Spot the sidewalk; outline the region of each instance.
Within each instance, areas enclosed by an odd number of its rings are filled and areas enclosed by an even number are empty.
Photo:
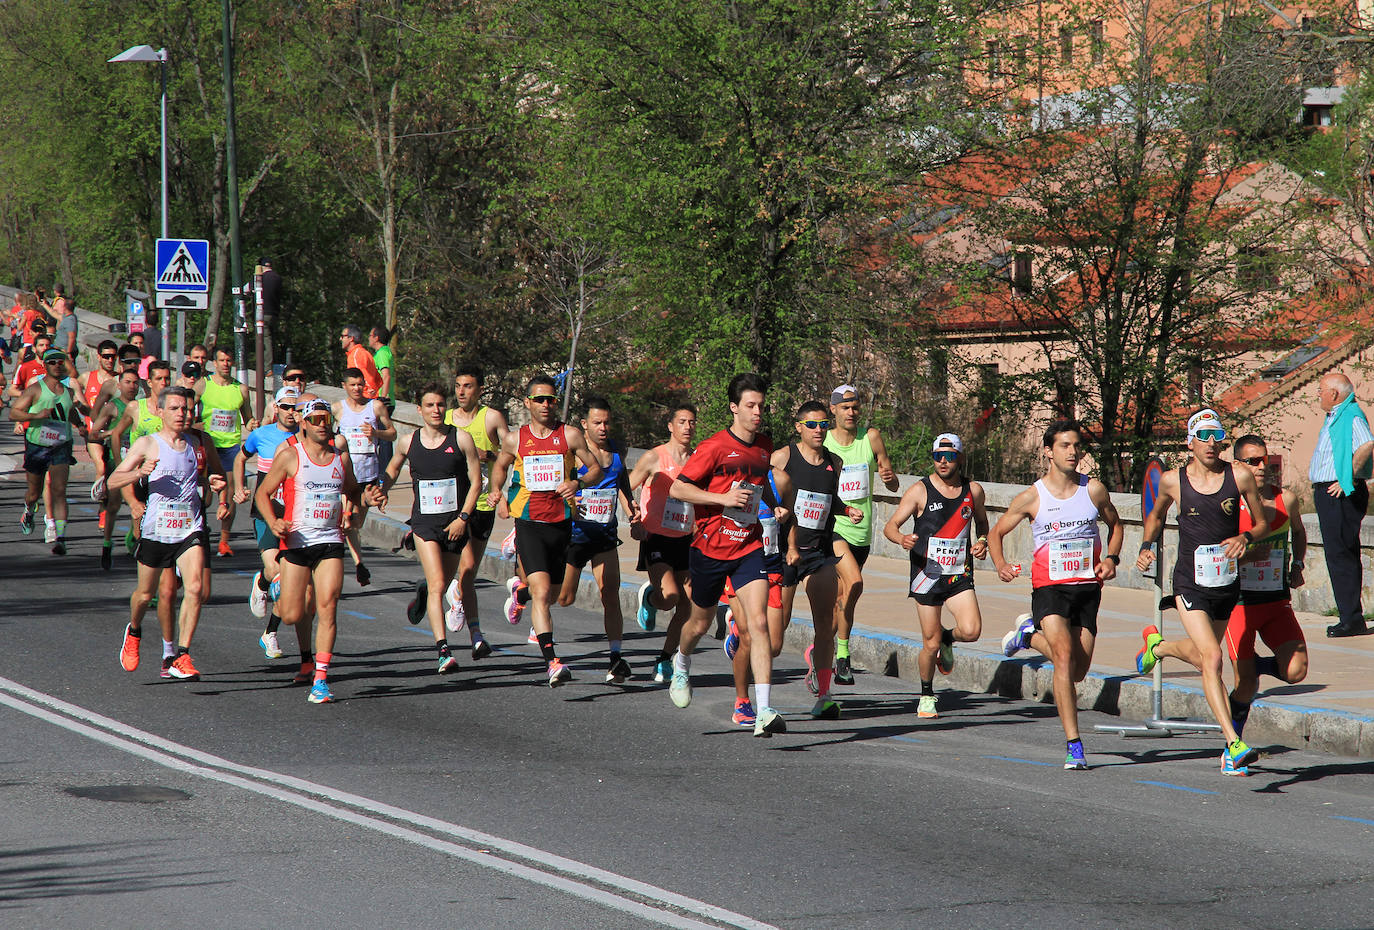
[[[1309,648],[1310,670],[1306,681],[1290,686],[1265,677],[1246,729],[1246,740],[1257,745],[1276,744],[1374,758],[1374,636],[1328,640],[1324,631],[1334,618],[1308,613],[1298,614]],[[1011,660],[1003,657],[999,642],[1018,614],[1030,611],[1030,580],[1002,583],[990,569],[974,571],[983,619],[983,635],[977,643],[957,646],[957,662],[950,676],[937,676],[936,687],[997,694],[1014,699],[1052,702],[1050,664],[1031,650]],[[1107,584],[1104,590],[1093,669],[1079,688],[1079,708],[1120,716],[1126,726],[1151,716],[1153,679],[1134,674],[1134,658],[1142,643],[1140,630],[1151,621],[1153,592]],[[865,568],[865,587],[850,648],[857,670],[917,681],[916,656],[921,644],[913,603],[907,598],[908,563],[892,558],[872,557]],[[1164,716],[1211,720],[1196,671],[1172,660],[1164,660]],[[386,514],[371,513],[362,534],[366,545],[389,549],[398,545],[412,502],[407,473],[392,490]],[[646,577],[635,569],[639,548],[622,523],[620,556],[622,605],[629,625],[636,612],[636,591]],[[498,521],[479,572],[486,578],[502,582],[513,572],[513,563],[500,559],[499,544],[511,528],[511,521]],[[798,607],[784,647],[799,656],[814,636],[804,596],[798,596]],[[578,604],[592,610],[598,599],[591,573],[584,570]],[[1161,630],[1167,639],[1184,635],[1176,612],[1164,612]]]

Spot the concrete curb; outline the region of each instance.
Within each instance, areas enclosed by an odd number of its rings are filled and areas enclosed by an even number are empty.
[[[1247,740],[1255,745],[1275,745],[1374,759],[1374,717],[1259,700],[1254,703],[1246,729]],[[943,680],[946,687],[969,692],[995,694],[1004,698],[1052,704],[1052,664],[1042,658],[1016,659],[959,646],[955,668]],[[1122,672],[1094,671],[1078,687],[1078,707],[1135,721],[1152,716],[1152,681]],[[857,669],[918,683],[917,662],[921,641],[858,629],[850,638],[850,653]],[[1201,688],[1164,683],[1164,708],[1166,717],[1212,719]],[[407,529],[406,524],[373,510],[361,532],[362,542],[375,548],[395,549]],[[798,611],[785,635],[784,649],[800,656],[815,638],[811,618]],[[488,549],[479,567],[480,576],[503,585],[514,571],[514,563],[501,558],[497,550]],[[621,607],[630,623],[637,610],[638,582],[621,582]],[[596,604],[600,597],[592,574],[584,570],[578,592],[579,604]]]

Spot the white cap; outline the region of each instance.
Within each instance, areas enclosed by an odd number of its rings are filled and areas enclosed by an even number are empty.
[[[1204,408],[1191,416],[1187,422],[1187,431],[1189,440],[1196,438],[1198,431],[1205,429],[1212,429],[1221,430],[1224,438],[1225,430],[1217,413],[1209,408]]]
[[[299,397],[299,391],[292,387],[283,387],[276,392],[274,399],[275,404],[281,404],[285,401],[289,400],[294,404]]]
[[[857,399],[858,393],[857,388],[848,384],[842,384],[832,390],[830,397],[830,404],[835,405],[852,398],[847,395],[853,395],[853,399]]]
[[[932,451],[941,451],[943,447],[946,451],[950,448],[957,452],[962,452],[962,443],[959,437],[953,433],[942,433],[936,437],[933,444]]]

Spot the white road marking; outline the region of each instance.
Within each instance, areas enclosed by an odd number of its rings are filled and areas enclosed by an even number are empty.
[[[281,773],[245,766],[187,747],[0,677],[0,704],[174,770],[226,784],[380,832],[393,837],[669,927],[708,930],[722,925],[750,930],[776,930],[772,925],[668,890],[539,849]],[[483,847],[474,849],[382,820],[368,814],[406,823]],[[533,864],[529,865],[491,854],[489,848]],[[706,923],[692,918],[689,913],[715,923]],[[597,884],[592,885],[566,876],[575,876]],[[612,887],[634,897],[614,893]]]

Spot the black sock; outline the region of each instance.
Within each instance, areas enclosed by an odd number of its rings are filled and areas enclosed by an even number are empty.
[[[256,584],[258,589],[263,592],[268,592],[270,589],[270,581],[265,574],[259,573]]]
[[[275,633],[278,629],[281,623],[281,618],[274,612],[270,614],[266,628],[266,633]]]
[[[437,653],[442,656],[450,654],[450,647],[445,637],[444,639],[437,640],[435,645]]]
[[[609,663],[613,665],[614,664],[621,659],[621,653],[618,651],[611,651],[609,659]]]
[[[662,650],[655,661],[655,665],[662,662],[671,662],[673,650]]]
[[[314,663],[314,656],[313,651],[303,651],[301,654],[301,663],[313,665]]]
[[[1283,681],[1287,680],[1279,673],[1276,656],[1265,656],[1263,657],[1257,657],[1254,659],[1256,675],[1268,675]]]
[[[529,587],[526,584],[526,586],[519,588],[516,593],[516,602],[522,606],[528,604],[532,597]]]
[[[537,633],[537,639],[541,654],[545,661],[553,661],[556,657],[554,649],[552,632]]]
[[[1228,696],[1228,701],[1230,713],[1233,723],[1239,730],[1244,724],[1248,718],[1251,707],[1250,703],[1243,703],[1239,701],[1232,694]]]
[[[131,625],[129,625],[128,630],[128,635],[136,639],[141,638],[141,628],[135,628]]]
[[[944,645],[951,645],[954,643],[953,630],[949,629],[942,629],[941,636],[941,643]]]
[[[933,696],[933,680],[922,680],[921,685],[921,696]]]
[[[189,654],[189,647],[178,646],[177,651],[177,656]]]

